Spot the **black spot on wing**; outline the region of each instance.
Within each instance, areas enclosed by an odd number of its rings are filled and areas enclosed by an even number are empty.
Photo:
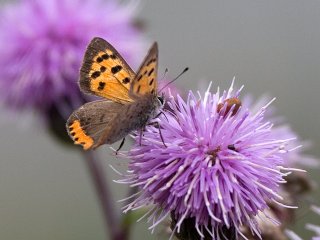
[[[154,80],[154,79],[153,77],[149,83],[149,87],[150,86],[153,84]]]
[[[110,59],[109,58],[110,56],[106,53],[101,56],[104,60]]]
[[[154,68],[153,68],[149,71],[148,76],[152,76],[150,75],[154,72]]]
[[[100,69],[101,73],[105,72],[107,68],[105,66],[101,66]]]
[[[122,67],[123,66],[117,65],[111,68],[111,72],[114,74],[119,73],[117,72],[121,71]]]
[[[139,85],[137,91],[138,94],[140,91],[141,85]]]
[[[98,90],[101,91],[103,90],[106,84],[105,82],[99,82]]]
[[[99,77],[101,73],[98,71],[96,71],[92,73],[91,77],[94,78],[95,78]]]
[[[126,84],[130,82],[130,79],[127,77],[123,79],[122,82],[122,83]]]

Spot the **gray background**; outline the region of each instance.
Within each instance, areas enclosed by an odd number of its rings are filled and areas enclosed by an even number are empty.
[[[157,1],[149,1],[143,0],[141,4],[140,18],[147,22],[147,33],[150,41],[157,40],[160,47],[160,58],[161,72],[167,66],[170,70],[169,76],[174,76],[187,66],[191,69],[176,84],[188,89],[196,89],[212,80],[214,88],[218,86],[225,87],[229,86],[231,79],[236,76],[236,86],[245,85],[244,93],[250,93],[257,97],[267,92],[271,96],[276,96],[277,100],[274,104],[278,109],[278,113],[285,117],[302,138],[311,140],[315,145],[307,152],[320,158],[319,97],[320,83],[320,0],[264,0],[243,0],[171,1],[167,0]],[[58,143],[32,121],[31,114],[24,114],[18,118],[2,111],[0,118],[1,122],[0,149],[1,153],[0,168],[0,238],[8,240],[33,240],[52,239],[71,240],[104,239],[104,234],[102,216],[82,156],[76,151],[72,151]],[[310,233],[302,230],[305,221],[320,223],[320,219],[303,207],[298,217],[298,223],[293,230],[310,237]],[[156,233],[152,237],[144,223],[138,223],[133,232],[133,239],[161,239],[161,234]],[[124,162],[111,160],[107,147],[98,150],[104,162],[110,180],[118,177],[109,168],[107,164],[124,165]],[[120,199],[125,195],[126,188],[113,183],[115,200]],[[315,181],[320,181],[318,170],[312,170]]]

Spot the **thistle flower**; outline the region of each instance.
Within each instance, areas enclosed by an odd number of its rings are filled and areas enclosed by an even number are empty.
[[[133,202],[127,206],[125,211],[137,209],[144,206],[153,205],[147,216],[153,221],[152,229],[170,214],[174,222],[173,233],[183,233],[185,222],[192,220],[199,239],[222,239],[227,229],[247,239],[241,232],[240,226],[245,226],[255,235],[260,237],[260,231],[255,217],[258,213],[266,215],[266,219],[273,220],[264,210],[268,208],[268,202],[283,205],[277,201],[284,199],[279,195],[280,190],[279,184],[285,182],[283,178],[287,173],[283,166],[284,162],[283,156],[289,152],[284,148],[291,139],[275,138],[272,129],[272,123],[264,119],[269,102],[253,115],[250,110],[242,107],[239,97],[241,89],[234,93],[232,85],[229,90],[224,92],[221,97],[218,91],[215,95],[208,91],[202,96],[197,97],[190,91],[186,102],[178,95],[176,102],[171,97],[169,103],[171,110],[159,117],[160,129],[153,126],[148,126],[140,141],[140,136],[134,136],[136,144],[126,155],[130,160],[128,174],[125,179],[119,182],[139,187],[140,191]]]
[[[79,70],[85,48],[90,39],[96,36],[100,36],[113,43],[130,64],[139,59],[139,51],[144,45],[139,31],[134,26],[134,17],[136,13],[132,5],[122,6],[114,0],[105,1],[101,0],[21,0],[7,4],[0,10],[1,19],[0,26],[0,69],[1,73],[0,90],[2,100],[6,105],[20,109],[31,108],[38,110],[46,110],[54,104],[58,104],[58,110],[63,111],[65,107],[65,102],[71,101],[75,105],[79,105],[83,102],[77,82],[79,74]]]

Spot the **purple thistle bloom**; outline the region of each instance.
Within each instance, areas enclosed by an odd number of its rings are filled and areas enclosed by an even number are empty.
[[[136,144],[126,155],[130,160],[128,174],[125,179],[120,182],[140,187],[140,191],[133,202],[127,206],[126,211],[135,209],[154,204],[149,213],[149,221],[153,221],[152,229],[167,216],[171,214],[176,223],[173,232],[180,232],[182,223],[188,219],[193,219],[197,233],[202,238],[209,235],[211,239],[220,239],[219,233],[221,229],[235,229],[237,235],[242,235],[240,226],[246,226],[256,235],[260,237],[260,232],[255,216],[262,212],[269,220],[274,221],[264,210],[268,208],[268,202],[277,203],[283,199],[280,193],[280,184],[285,182],[283,177],[288,174],[283,166],[284,162],[283,155],[287,154],[285,147],[290,140],[279,136],[275,139],[272,128],[272,123],[264,119],[267,107],[272,101],[267,104],[256,113],[252,114],[249,109],[241,107],[239,99],[240,90],[233,92],[232,85],[227,92],[213,94],[207,91],[204,96],[196,96],[190,91],[186,102],[179,95],[176,101],[171,97],[168,104],[172,110],[160,116],[158,120],[161,126],[161,131],[166,147],[160,138],[159,129],[153,126],[147,126],[140,146],[140,136],[135,136]]]
[[[98,36],[105,38],[115,46],[128,62],[132,63],[139,59],[139,51],[144,45],[139,31],[134,25],[135,9],[133,5],[121,5],[115,0],[104,1],[100,0],[22,0],[4,5],[0,11],[1,20],[0,25],[0,69],[1,73],[0,90],[2,101],[8,105],[20,108],[29,107],[42,110],[59,101],[67,99],[77,105],[82,101],[77,82],[79,74],[79,70],[85,48],[88,43],[93,37]]]

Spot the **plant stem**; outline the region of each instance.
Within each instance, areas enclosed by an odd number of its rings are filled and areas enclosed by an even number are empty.
[[[84,152],[85,160],[87,165],[99,198],[102,208],[106,226],[106,229],[109,229],[110,238],[107,238],[107,240],[127,240],[128,238],[127,234],[125,229],[121,229],[120,216],[115,212],[116,208],[113,199],[111,191],[106,180],[106,173],[104,172],[100,162],[96,154],[92,151]]]

